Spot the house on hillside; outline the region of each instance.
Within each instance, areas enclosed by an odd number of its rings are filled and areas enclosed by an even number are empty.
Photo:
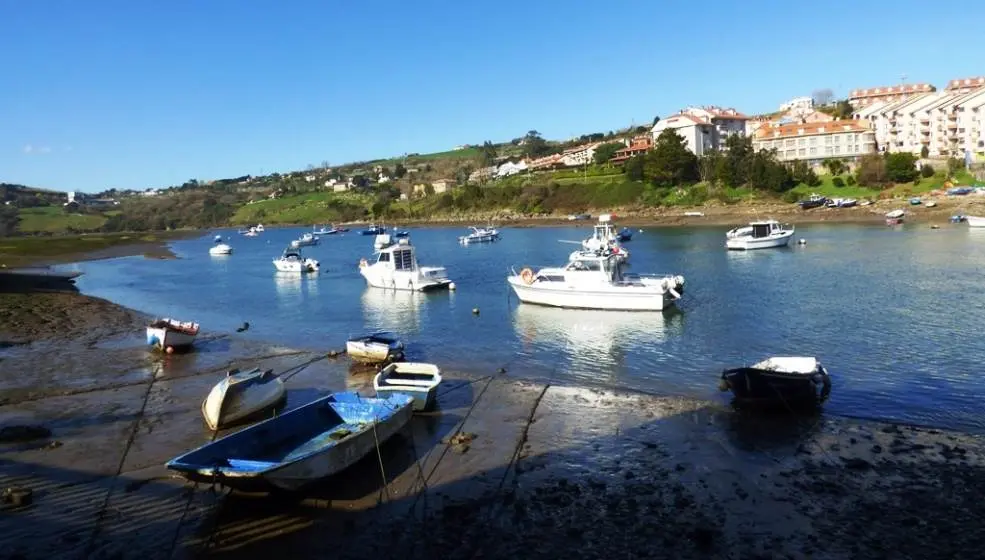
[[[431,184],[436,194],[440,194],[446,192],[451,189],[456,185],[455,181],[451,179],[440,179],[432,182]]]
[[[468,181],[470,183],[477,183],[487,181],[491,179],[497,175],[497,166],[490,166],[478,169],[469,174]]]
[[[650,131],[654,142],[664,130],[673,129],[684,138],[690,151],[700,156],[710,151],[724,149],[726,139],[732,135],[745,135],[748,117],[732,108],[723,108],[715,106],[706,107],[689,107],[682,110],[677,114],[657,122]]]
[[[834,158],[841,159],[852,165],[865,155],[876,153],[876,143],[875,132],[866,120],[837,120],[832,122],[806,124],[796,123],[760,129],[752,141],[754,150],[775,149],[779,161],[804,161],[815,167],[820,167],[825,159]]]
[[[507,161],[495,169],[496,176],[501,178],[521,173],[528,169],[528,163],[524,160],[516,162]]]
[[[618,165],[635,156],[643,154],[653,148],[653,137],[649,135],[642,135],[632,139],[627,146],[615,152],[609,163]]]
[[[540,171],[554,169],[564,166],[561,161],[561,154],[553,154],[545,157],[532,160],[528,162],[528,169],[532,171]]]
[[[589,143],[565,150],[561,155],[561,163],[565,166],[569,167],[587,165],[593,162],[595,151],[600,143]]]

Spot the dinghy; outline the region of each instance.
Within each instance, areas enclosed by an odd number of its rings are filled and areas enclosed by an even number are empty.
[[[262,371],[258,368],[243,372],[232,370],[218,383],[213,388],[202,404],[202,414],[209,428],[214,431],[250,418],[273,407],[284,400],[286,394],[283,381],[270,370]]]
[[[827,371],[815,357],[772,357],[750,366],[723,370],[719,389],[723,391],[731,390],[739,404],[776,405],[782,407],[816,407],[826,401],[830,393],[831,381]]]
[[[437,389],[442,380],[440,370],[436,365],[426,363],[404,362],[390,364],[375,375],[373,382],[374,388],[378,396],[383,396],[396,393],[408,395],[414,398],[413,410],[418,411],[423,411],[431,409],[435,401]]]
[[[373,364],[390,362],[402,358],[404,347],[402,343],[393,333],[385,332],[379,332],[372,334],[350,338],[346,345],[346,351],[354,361],[362,363]]]
[[[353,392],[342,392],[330,395],[212,442],[169,461],[166,466],[191,481],[219,484],[239,490],[298,490],[313,482],[335,474],[354,464],[405,427],[412,415],[412,397],[396,393],[386,398],[367,398]]]
[[[169,352],[191,346],[199,331],[199,324],[192,322],[182,322],[168,318],[162,318],[154,321],[146,328],[146,334],[147,344]]]

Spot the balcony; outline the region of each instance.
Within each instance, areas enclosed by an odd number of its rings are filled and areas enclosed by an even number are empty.
[[[928,138],[924,138],[920,139],[920,141],[921,144],[928,144],[930,143],[930,139]]]
[[[920,117],[919,122],[924,125],[929,125],[930,121],[930,119],[928,118],[921,118]]]
[[[952,123],[948,123],[947,127],[949,130],[952,129],[956,129],[957,127],[957,123],[955,122],[950,122]]]

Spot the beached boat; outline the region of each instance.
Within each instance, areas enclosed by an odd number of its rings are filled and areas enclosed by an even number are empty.
[[[916,206],[916,205],[920,205],[922,202],[920,198],[918,197],[914,197],[909,200],[909,204]]]
[[[764,405],[774,405],[794,407],[817,406],[826,401],[830,393],[831,383],[828,373],[815,357],[772,357],[751,366],[727,369],[723,371],[719,388],[724,391],[731,390],[738,403]]]
[[[669,307],[683,294],[684,278],[678,275],[649,275],[629,274],[624,272],[625,265],[618,255],[609,251],[589,252],[574,252],[565,266],[543,268],[536,272],[529,268],[524,268],[518,273],[514,272],[507,280],[521,302],[566,308],[650,311],[659,311]]]
[[[281,257],[272,261],[276,269],[281,272],[292,272],[305,273],[318,271],[320,266],[318,261],[314,259],[303,257],[300,247],[289,247],[283,252]]]
[[[273,408],[285,399],[286,393],[283,381],[270,370],[262,371],[259,367],[243,372],[231,369],[222,380],[214,386],[202,404],[201,410],[206,423],[212,431],[247,420]]]
[[[747,226],[734,228],[726,233],[726,247],[730,250],[749,250],[780,247],[784,247],[788,245],[795,232],[794,226],[781,224],[775,220],[765,220],[767,221],[752,222]]]
[[[826,204],[827,207],[832,208],[847,208],[856,206],[857,201],[856,199],[835,198],[829,200]]]
[[[937,203],[934,201],[929,201],[925,203],[924,206],[928,208],[932,208],[937,206]]]
[[[967,195],[973,192],[975,188],[968,186],[957,187],[951,188],[946,191],[946,194],[950,196],[962,196]]]
[[[965,216],[964,219],[967,223],[969,227],[976,228],[980,228],[985,227],[985,217],[971,216]]]
[[[905,214],[904,210],[899,209],[897,210],[891,211],[885,214],[886,224],[891,226],[894,225],[902,224],[904,220]]]
[[[704,217],[704,213],[699,211],[689,211],[682,214],[686,217]]]
[[[485,243],[497,241],[500,237],[498,230],[492,227],[480,228],[473,226],[471,226],[472,232],[467,235],[459,237],[459,242],[464,245],[467,245],[475,243]]]
[[[291,242],[291,246],[295,248],[306,246],[314,246],[319,244],[321,239],[312,233],[304,233],[301,237]]]
[[[367,398],[353,392],[341,392],[324,397],[313,402],[251,426],[177,457],[165,464],[168,468],[195,482],[215,483],[242,490],[279,490],[294,491],[346,469],[370,453],[404,428],[412,415],[413,397],[395,393],[385,398]]]
[[[426,291],[450,288],[452,282],[448,277],[445,267],[431,267],[419,266],[416,256],[416,248],[410,244],[410,239],[404,238],[378,252],[376,262],[370,264],[366,259],[362,259],[359,264],[359,272],[366,280],[368,285],[372,287],[399,290]]]
[[[442,380],[439,368],[434,364],[411,362],[399,362],[390,364],[377,373],[373,381],[374,388],[378,396],[384,396],[397,393],[411,396],[414,400],[413,407],[414,411],[424,411],[432,409],[436,398],[437,389]]]
[[[816,194],[811,194],[809,198],[805,200],[799,201],[798,204],[803,210],[806,210],[825,206],[829,200],[827,198]]]
[[[347,353],[353,361],[370,364],[387,363],[403,358],[404,345],[393,333],[385,332],[379,332],[350,338],[345,345]]]
[[[191,346],[200,330],[200,324],[192,322],[183,322],[168,318],[159,318],[146,327],[146,336],[147,344],[169,352]]]

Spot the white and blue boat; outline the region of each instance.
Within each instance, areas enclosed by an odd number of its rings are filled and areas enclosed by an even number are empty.
[[[350,467],[404,428],[412,415],[413,397],[403,394],[393,394],[385,398],[367,398],[352,391],[332,394],[268,420],[261,422],[172,459],[165,466],[191,481],[219,484],[239,490],[274,490],[295,491]]]
[[[346,346],[347,353],[353,361],[366,364],[375,364],[391,362],[403,358],[404,345],[394,333],[386,332],[377,332],[370,334],[353,337],[348,340]]]
[[[442,380],[440,369],[435,364],[411,362],[391,363],[374,376],[373,386],[378,396],[398,393],[408,395],[414,398],[414,403],[413,407],[415,411],[426,411],[433,408],[436,398],[437,389]]]

